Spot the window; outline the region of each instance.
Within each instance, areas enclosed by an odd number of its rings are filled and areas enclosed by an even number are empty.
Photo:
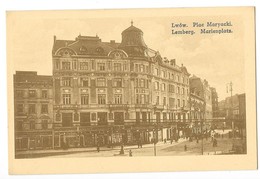
[[[74,67],[72,67],[75,71],[77,68],[77,62],[75,61],[73,61],[72,66]]]
[[[149,73],[149,66],[146,66],[146,73]]]
[[[109,60],[107,63],[107,69],[110,70],[111,70],[112,64],[111,60],[110,62]]]
[[[103,87],[101,86],[106,86],[106,82],[105,78],[98,78],[97,81],[97,86]]]
[[[81,78],[81,86],[84,87],[88,87],[89,86],[88,83],[89,85],[88,79],[85,78]]]
[[[166,71],[162,71],[162,76],[163,78],[167,78],[167,74]]]
[[[29,114],[35,114],[36,113],[35,108],[35,104],[29,104],[29,112],[28,110]]]
[[[155,90],[159,90],[159,82],[155,82]]]
[[[122,67],[121,63],[114,63],[114,71],[122,71]]]
[[[140,103],[141,101],[141,104],[145,104],[145,96],[146,95],[142,94],[140,95],[141,99]]]
[[[180,79],[179,75],[177,75],[177,76],[177,80],[179,83]]]
[[[41,113],[45,114],[48,113],[48,104],[42,104],[41,109]]]
[[[167,113],[165,112],[163,112],[163,120],[167,120]]]
[[[46,90],[42,90],[42,98],[46,98],[44,99],[48,98],[48,93],[47,92],[49,91]]]
[[[169,85],[169,92],[174,93],[175,91],[175,86],[170,84]]]
[[[71,94],[63,94],[63,104],[71,104]]]
[[[177,94],[180,94],[180,87],[177,87]]]
[[[105,71],[105,63],[97,63],[98,70],[101,71]]]
[[[36,97],[36,90],[29,90],[29,97],[32,98]]]
[[[140,72],[144,72],[144,65],[141,64],[140,67]]]
[[[102,94],[99,94],[98,97],[98,104],[106,104],[106,95]]]
[[[122,79],[120,78],[116,78],[114,79],[113,80],[113,86],[116,87],[122,87]]]
[[[81,94],[81,103],[82,105],[86,105],[89,104],[89,95],[87,94]]]
[[[138,104],[140,103],[139,100],[140,102],[139,95],[140,94],[136,94],[136,104]]]
[[[21,98],[23,97],[23,90],[17,90],[16,93],[16,97]]]
[[[138,64],[135,64],[135,71],[138,72],[139,71],[138,66]]]
[[[65,78],[62,78],[62,85],[65,86],[71,86],[71,78],[67,77],[63,77]]]
[[[183,107],[185,107],[185,100],[183,100]]]
[[[163,105],[166,105],[166,97],[164,97],[163,100]]]
[[[165,83],[162,83],[162,91],[165,91]]]
[[[139,87],[143,87],[141,88],[145,87],[145,80],[144,79],[140,79],[139,82]]]
[[[173,80],[175,80],[175,75],[173,74],[171,75]]]
[[[92,70],[95,70],[95,61],[93,60],[91,60],[91,66]]]
[[[114,100],[115,104],[122,104],[122,96],[123,95],[119,94],[114,96]]]
[[[135,87],[138,87],[138,79],[136,77],[135,82]]]
[[[88,70],[88,62],[80,62],[80,70]]]
[[[71,69],[70,64],[70,62],[62,62],[62,69],[65,70],[70,70]]]
[[[180,99],[177,100],[178,104],[177,104],[179,108],[180,106]]]
[[[159,76],[159,69],[157,68],[155,68],[155,75],[158,76]]]
[[[156,104],[159,105],[159,96],[156,96]]]
[[[182,88],[182,89],[182,93],[184,96],[185,92],[184,88]]]
[[[19,113],[23,113],[24,111],[24,109],[23,104],[17,104],[17,112]]]
[[[57,61],[55,63],[55,67],[58,71],[60,64],[60,63],[61,62]]]

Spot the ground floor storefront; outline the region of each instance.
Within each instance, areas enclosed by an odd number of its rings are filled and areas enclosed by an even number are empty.
[[[179,135],[183,130],[178,130],[177,125],[172,125],[165,126],[159,125],[137,126],[122,126],[118,126],[92,127],[83,127],[61,128],[47,130],[31,131],[17,132],[15,136],[15,147],[17,151],[24,150],[56,149],[63,148],[70,148],[91,147],[104,146],[113,148],[114,146],[127,145],[131,145],[148,144],[172,139]]]

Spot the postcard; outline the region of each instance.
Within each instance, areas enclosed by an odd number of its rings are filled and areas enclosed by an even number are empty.
[[[9,174],[48,174],[93,173],[146,172],[177,171],[240,170],[257,169],[256,120],[255,41],[255,7],[223,7],[221,8],[182,8],[95,10],[47,11],[7,11],[7,52],[8,80]]]

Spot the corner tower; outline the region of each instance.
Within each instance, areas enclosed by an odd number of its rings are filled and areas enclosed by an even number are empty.
[[[119,48],[120,49],[124,50],[129,56],[145,56],[145,50],[148,48],[144,41],[143,36],[143,31],[138,28],[134,26],[133,25],[133,21],[131,21],[131,26],[126,29],[122,32],[122,40],[120,45]]]

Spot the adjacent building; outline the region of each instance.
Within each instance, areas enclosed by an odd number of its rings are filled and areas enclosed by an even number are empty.
[[[231,97],[227,97],[226,99],[219,102],[219,113],[220,117],[224,117],[227,123],[226,125],[228,126],[232,126],[232,121],[234,122],[233,124],[234,129],[238,130],[240,136],[246,136],[246,97],[245,93],[242,94],[236,94]]]
[[[190,92],[191,90],[190,99],[191,108],[190,110],[191,116],[191,120],[193,123],[193,129],[196,133],[197,132],[201,131],[202,127],[204,129],[210,129],[211,127],[213,117],[212,114],[212,92],[210,87],[207,81],[200,78],[194,75],[190,78]]]
[[[52,134],[50,130],[53,124],[53,85],[52,76],[37,75],[37,72],[29,71],[17,71],[13,78],[14,82],[14,108],[15,130],[15,142],[16,150],[22,150],[44,148],[52,147],[52,142],[51,138]]]
[[[218,108],[218,94],[216,90],[216,88],[211,87],[210,90],[211,88],[212,103],[212,116],[213,118],[217,118],[219,117],[218,114],[219,109]]]

